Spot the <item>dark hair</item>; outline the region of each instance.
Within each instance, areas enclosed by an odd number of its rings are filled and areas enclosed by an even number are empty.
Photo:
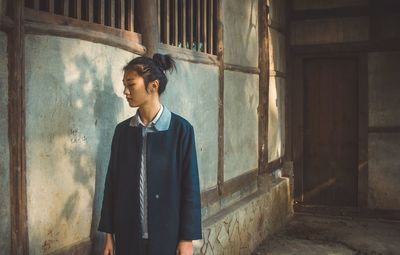
[[[123,67],[124,72],[130,71],[134,71],[144,79],[146,91],[148,91],[148,84],[153,81],[158,80],[159,84],[158,93],[160,96],[164,91],[168,80],[165,73],[168,69],[171,73],[176,67],[175,62],[170,55],[165,55],[157,53],[153,55],[153,58],[143,56],[135,58]]]

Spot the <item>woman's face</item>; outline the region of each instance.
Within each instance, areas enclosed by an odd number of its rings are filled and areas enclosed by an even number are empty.
[[[146,90],[144,81],[143,77],[139,76],[136,71],[126,71],[124,74],[123,80],[124,88],[124,95],[125,95],[128,102],[131,107],[139,107],[147,102],[152,99],[153,95],[153,93],[148,93]],[[151,86],[151,83],[149,83],[149,90]]]

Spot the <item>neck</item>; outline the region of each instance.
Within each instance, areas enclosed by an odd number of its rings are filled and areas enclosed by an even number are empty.
[[[152,120],[154,119],[161,107],[159,100],[153,100],[155,101],[151,101],[145,104],[140,106],[138,110],[139,112],[140,117],[143,123],[146,125]]]

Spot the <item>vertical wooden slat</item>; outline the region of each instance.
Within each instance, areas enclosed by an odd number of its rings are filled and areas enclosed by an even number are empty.
[[[100,8],[99,12],[100,14],[99,18],[100,16],[100,21],[99,23],[103,25],[105,25],[105,0],[98,1],[100,2]]]
[[[63,5],[63,16],[68,17],[69,15],[69,0],[64,0]]]
[[[197,34],[196,43],[196,47],[197,51],[200,51],[201,32],[201,0],[196,0],[197,4],[196,6],[197,8],[197,25],[196,23],[197,31],[196,29]]]
[[[76,18],[80,20],[81,20],[82,16],[82,7],[81,9],[82,5],[81,0],[75,0],[75,10],[74,10]]]
[[[181,24],[182,36],[182,46],[183,48],[187,48],[186,45],[186,0],[182,0],[181,13],[182,20]]]
[[[93,23],[93,12],[94,14],[93,5],[93,0],[86,0],[88,1],[87,12],[88,21],[92,23]]]
[[[218,25],[218,32],[217,36],[218,44],[218,50],[217,54],[219,71],[219,90],[218,94],[219,98],[218,111],[218,164],[217,183],[217,187],[219,196],[222,196],[223,192],[224,175],[224,59],[223,36],[223,22],[222,1],[218,1],[218,11],[217,15]]]
[[[208,46],[207,47],[208,51],[206,51],[210,54],[214,53],[213,52],[213,0],[208,0],[208,11],[209,15],[207,15],[208,23],[207,22],[208,27],[207,32],[207,42]]]
[[[138,1],[138,11],[140,20],[139,25],[140,23],[140,31],[143,31],[142,36],[142,43],[146,48],[146,56],[151,57],[157,52],[159,43],[160,42],[159,37],[159,32],[157,16],[158,15],[157,8],[157,1]]]
[[[110,11],[109,9],[110,17],[110,25],[111,27],[115,27],[115,18],[116,20],[115,13],[115,0],[110,0]]]
[[[202,16],[203,24],[203,32],[202,30],[203,38],[203,46],[204,44],[203,52],[205,52],[206,53],[208,49],[207,46],[207,13],[207,0],[202,0],[203,4],[203,18]]]
[[[190,36],[189,40],[189,44],[191,50],[193,45],[194,29],[193,31],[194,25],[193,27],[194,19],[193,21],[194,17],[194,10],[193,12],[194,7],[193,4],[194,4],[193,0],[189,0],[190,5],[189,9],[190,7],[190,17],[189,22],[190,23],[189,25],[190,31],[189,38]]]
[[[163,9],[165,19],[164,22],[164,30],[163,28],[164,33],[163,37],[164,41],[166,44],[170,44],[171,43],[170,40],[170,0],[164,0],[164,11]]]
[[[48,0],[48,3],[49,13],[54,14],[54,0]]]
[[[39,10],[40,2],[39,0],[34,0],[33,5],[33,9],[35,10]]]
[[[135,7],[134,0],[129,0],[130,2],[131,7],[130,12],[130,19],[129,23],[131,27],[130,31],[134,31],[135,26],[133,25],[135,25],[134,20],[135,22]]]
[[[24,1],[9,1],[10,18],[13,20],[13,28],[8,31],[7,41],[8,61],[8,69],[9,73],[8,78],[8,124],[9,168],[10,173],[9,177],[10,189],[10,196],[11,232],[9,237],[11,242],[11,254],[16,255],[23,255],[29,253],[28,248],[27,208],[26,173],[26,165],[25,114],[26,110],[25,99],[25,75],[24,50],[25,38],[23,21],[24,13]]]
[[[120,11],[121,19],[120,17],[121,22],[120,20],[121,24],[121,29],[123,29],[124,31],[125,27],[125,8],[126,8],[125,4],[125,0],[119,0],[120,2],[120,7],[121,13]]]
[[[173,39],[174,37],[174,45],[177,46],[178,46],[179,41],[178,36],[178,28],[179,30],[178,23],[178,0],[173,0],[174,4],[173,9],[174,13],[173,17],[174,17],[173,25],[174,29]]]

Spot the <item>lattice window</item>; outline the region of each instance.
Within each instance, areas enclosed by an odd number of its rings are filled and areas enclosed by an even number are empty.
[[[217,14],[218,0],[159,0],[159,17],[160,39],[162,43],[182,48],[184,48],[215,55],[217,54],[217,49],[216,45],[217,41]]]

